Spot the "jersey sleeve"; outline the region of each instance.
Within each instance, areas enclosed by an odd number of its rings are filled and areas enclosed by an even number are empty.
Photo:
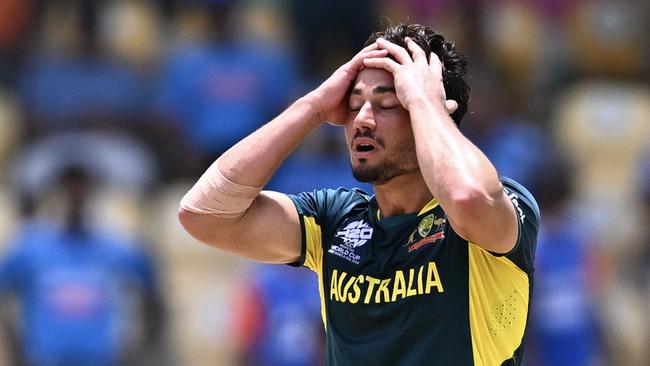
[[[532,272],[537,240],[540,218],[540,213],[539,206],[530,192],[520,184],[509,178],[501,177],[502,184],[507,195],[514,207],[517,215],[519,230],[518,238],[514,248],[508,253],[504,255],[523,270],[528,273]]]
[[[336,222],[342,218],[359,200],[363,200],[365,196],[364,192],[340,188],[336,190],[328,189],[309,192],[304,192],[297,195],[288,195],[296,207],[300,220],[302,236],[302,248],[300,261],[291,265],[303,265],[317,272],[320,270],[322,262],[324,246],[323,238],[329,236]]]

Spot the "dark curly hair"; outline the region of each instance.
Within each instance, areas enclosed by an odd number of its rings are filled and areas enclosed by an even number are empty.
[[[467,112],[470,95],[470,87],[464,79],[467,69],[467,62],[465,56],[459,53],[452,42],[446,41],[444,37],[428,27],[417,24],[399,24],[395,25],[391,25],[383,31],[371,34],[364,45],[370,45],[379,38],[383,38],[409,50],[403,38],[408,37],[415,41],[424,51],[428,58],[431,52],[435,53],[439,58],[443,65],[443,83],[447,99],[455,100],[458,104],[458,108],[451,116],[455,123],[459,125],[462,118]]]

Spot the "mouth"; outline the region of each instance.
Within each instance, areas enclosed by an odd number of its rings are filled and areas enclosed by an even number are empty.
[[[374,150],[375,148],[374,146],[367,144],[360,144],[356,146],[356,150],[354,151],[361,152],[369,152]]]
[[[374,139],[366,137],[360,137],[353,140],[352,146],[352,150],[356,157],[365,157],[371,154],[377,150],[377,145]]]

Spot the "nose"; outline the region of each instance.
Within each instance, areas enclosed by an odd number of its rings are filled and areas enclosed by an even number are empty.
[[[361,107],[354,119],[354,128],[359,130],[364,129],[369,129],[373,130],[375,128],[376,124],[374,117],[373,109],[370,103],[366,101]]]

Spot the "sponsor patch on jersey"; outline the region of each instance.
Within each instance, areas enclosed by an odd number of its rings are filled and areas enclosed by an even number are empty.
[[[347,224],[344,228],[336,233],[336,237],[342,239],[341,243],[337,245],[332,245],[328,251],[328,253],[338,256],[355,264],[359,264],[360,256],[355,253],[355,249],[360,247],[367,243],[372,238],[373,232],[373,228],[363,220],[358,220]]]
[[[446,218],[437,218],[433,213],[424,217],[419,223],[417,228],[412,232],[406,245],[404,246],[408,246],[408,251],[411,252],[420,248],[427,244],[434,243],[445,238],[444,229],[446,222]]]
[[[343,239],[343,244],[350,247],[355,248],[359,247],[363,245],[372,238],[373,230],[368,223],[364,222],[364,220],[360,220],[358,221],[354,221],[345,226],[343,229],[337,232],[336,237]]]

